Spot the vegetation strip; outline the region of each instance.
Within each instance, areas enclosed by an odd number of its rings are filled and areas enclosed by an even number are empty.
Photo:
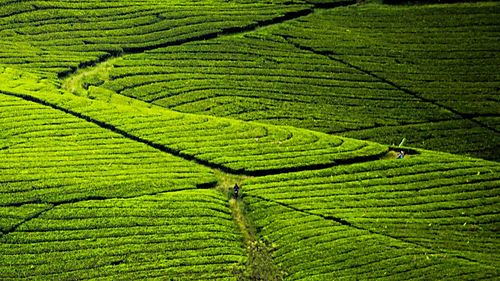
[[[195,191],[182,191],[124,199],[91,200],[57,206],[20,226],[17,231],[3,237],[0,247],[5,258],[9,260],[9,265],[1,264],[3,278],[14,279],[19,277],[30,278],[83,278],[87,279],[118,275],[125,278],[180,277],[188,278],[199,277],[206,279],[232,278],[231,269],[245,258],[244,250],[240,245],[240,237],[235,231],[229,210],[225,208],[225,201],[219,193],[211,190],[197,190]]]
[[[159,107],[155,107],[118,95],[111,91],[96,90],[92,100],[62,92],[43,82],[36,82],[38,87],[42,87],[51,94],[32,90],[32,85],[23,79],[20,85],[16,79],[9,83],[15,84],[17,88],[15,92],[23,96],[36,97],[36,100],[49,103],[65,109],[86,120],[94,120],[102,127],[112,129],[131,138],[136,138],[160,149],[168,149],[174,151],[175,155],[189,159],[196,159],[201,163],[237,174],[258,175],[278,173],[345,163],[352,161],[363,161],[386,153],[388,147],[374,143],[332,136],[311,131],[286,127],[282,127],[195,115],[178,113]],[[154,127],[161,123],[168,126]],[[5,75],[9,77],[7,68]],[[88,106],[82,108],[83,103]]]
[[[100,81],[98,85],[124,95],[183,112],[210,115],[301,127],[328,133],[375,141],[389,145],[399,143],[404,137],[414,146],[496,160],[494,143],[500,138],[496,127],[497,107],[494,101],[494,90],[497,83],[494,68],[497,59],[490,47],[494,33],[491,28],[498,25],[494,16],[497,6],[489,4],[463,5],[420,6],[414,9],[418,16],[414,15],[411,7],[379,7],[375,5],[360,5],[329,10],[320,10],[299,19],[241,34],[216,38],[205,42],[195,42],[125,56],[113,64],[108,81]],[[418,28],[404,26],[398,19],[408,17]],[[438,25],[440,12],[449,14],[450,18]],[[485,34],[476,40],[468,35],[474,32]],[[367,51],[368,47],[365,42],[373,42],[373,54]],[[364,16],[357,21],[351,20],[359,14]],[[468,22],[467,26],[456,25],[462,21]],[[461,80],[460,84],[452,84],[455,79]],[[294,44],[311,50],[298,49]],[[315,33],[309,31],[316,29],[323,31]],[[463,50],[473,49],[470,54]],[[431,59],[426,59],[425,51]]]
[[[262,236],[268,237],[272,243],[276,245],[276,250],[273,256],[277,263],[286,268],[288,272],[287,279],[300,280],[329,280],[333,278],[361,278],[365,279],[376,278],[383,280],[389,278],[399,280],[417,278],[423,273],[427,276],[438,276],[442,278],[451,278],[455,276],[468,279],[490,278],[496,275],[498,271],[492,266],[460,258],[460,254],[441,253],[431,249],[388,237],[384,234],[371,234],[367,231],[339,224],[333,221],[324,219],[317,215],[308,215],[267,200],[261,200],[251,196],[244,199],[252,206],[249,215]]]

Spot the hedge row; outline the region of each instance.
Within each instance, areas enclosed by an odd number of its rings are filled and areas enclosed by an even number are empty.
[[[497,50],[497,37],[500,24],[498,17],[500,10],[498,3],[470,3],[468,4],[416,6],[401,6],[397,7],[368,5],[351,8],[341,8],[317,13],[302,20],[280,26],[272,33],[285,37],[299,47],[317,52],[365,71],[402,89],[426,102],[439,106],[444,110],[453,113],[463,119],[469,120],[476,117],[497,115],[500,109],[497,99],[500,77],[498,73],[499,56]],[[409,139],[427,139],[426,144],[411,143],[429,149],[476,155],[497,161],[499,156],[491,139],[498,139],[498,133],[479,119],[473,119],[473,131],[483,131],[473,137],[468,137],[466,148],[460,138],[449,132],[450,137],[447,141],[440,139],[441,132],[434,130],[437,124],[429,123],[427,128],[423,123],[419,128],[422,132],[413,132],[404,135]],[[371,135],[372,129],[355,133],[355,135],[383,143],[389,134],[384,132],[380,137]],[[465,128],[457,134],[467,134]],[[470,122],[463,121],[466,127],[470,127]],[[437,140],[433,140],[434,135],[438,135]]]
[[[94,1],[82,1],[75,3],[64,1],[32,1],[28,2],[7,2],[0,7],[0,44],[18,45],[18,48],[0,48],[0,64],[14,64],[10,59],[24,60],[20,67],[31,70],[38,69],[46,73],[58,74],[63,76],[74,71],[78,66],[93,64],[107,56],[120,54],[126,51],[136,52],[164,45],[176,44],[198,38],[213,37],[226,32],[255,27],[262,23],[285,17],[290,13],[304,13],[312,6],[301,1],[295,2],[276,1],[265,3],[242,2],[236,3],[205,1],[193,3],[178,1],[170,1],[166,3],[158,3],[154,1],[144,1],[132,4],[119,1],[101,3]],[[68,55],[76,64],[54,57],[59,50],[72,50],[77,52]],[[41,65],[33,64],[34,60],[42,61],[46,63],[59,63],[60,68],[52,68]],[[98,55],[91,55],[88,51],[98,51]],[[1,58],[3,52],[8,53],[5,60]]]
[[[125,138],[70,115],[45,106],[2,94],[0,98],[0,120],[0,135],[3,140],[0,152],[0,167],[2,171],[0,178],[2,198],[0,205],[8,205],[33,202],[60,202],[93,196],[112,197],[122,196],[127,197],[143,194],[149,194],[162,191],[191,188],[214,181],[211,171],[203,167],[159,151]]]

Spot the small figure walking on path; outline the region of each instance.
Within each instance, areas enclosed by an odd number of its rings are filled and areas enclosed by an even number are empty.
[[[238,184],[235,184],[233,189],[234,191],[234,198],[237,199],[238,199],[238,197],[240,186],[239,188]]]

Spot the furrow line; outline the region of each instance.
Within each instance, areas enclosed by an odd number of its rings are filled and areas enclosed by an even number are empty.
[[[116,125],[110,124],[96,119],[83,113],[78,112],[27,94],[15,93],[8,91],[0,91],[0,93],[43,105],[65,113],[94,124],[106,130],[111,131],[135,142],[139,142],[157,150],[189,161],[193,161],[203,166],[214,169],[218,169],[231,174],[254,176],[258,176],[278,174],[298,171],[322,169],[339,165],[345,165],[362,162],[378,160],[381,157],[386,154],[389,148],[385,148],[373,154],[368,155],[356,156],[350,158],[333,160],[324,163],[300,165],[295,167],[271,167],[268,169],[252,171],[246,171],[243,169],[227,167],[226,162],[217,164],[208,160],[204,160],[197,156],[185,153],[179,150],[175,150],[167,145],[160,144],[142,137],[137,136],[117,127]]]
[[[120,135],[135,142],[138,142],[160,151],[166,153],[182,158],[189,161],[194,161],[199,164],[214,169],[218,169],[232,173],[243,173],[238,171],[203,160],[197,158],[193,156],[185,154],[162,145],[136,136],[105,122],[97,120],[89,116],[83,114],[60,106],[32,96],[23,94],[8,92],[0,90],[0,93],[5,95],[17,97],[25,100],[43,105],[65,113],[94,124],[102,128]]]
[[[141,53],[152,50],[172,46],[176,46],[191,42],[208,40],[224,36],[254,31],[261,27],[279,24],[305,16],[306,16],[314,12],[314,10],[310,8],[286,13],[282,16],[263,21],[258,21],[255,23],[242,27],[238,27],[226,28],[219,31],[202,35],[194,36],[183,39],[175,40],[177,41],[163,43],[144,47],[124,47],[122,52],[109,53],[93,61],[81,62],[78,68],[74,68],[66,72],[59,73],[58,78],[63,79],[71,75],[76,73],[77,70],[83,68],[96,65],[104,62],[110,59],[122,56],[128,54]]]
[[[37,213],[33,215],[13,226],[8,230],[0,233],[0,238],[11,233],[16,231],[19,227],[28,222],[32,220],[40,217],[44,214],[53,209],[59,206],[69,204],[73,204],[88,201],[102,201],[116,199],[132,199],[147,196],[152,196],[164,193],[171,192],[177,192],[181,190],[174,190],[172,191],[164,191],[156,192],[148,194],[144,194],[136,195],[128,197],[116,197],[94,196],[89,196],[81,198],[68,200],[57,202],[49,203],[41,201],[16,203],[4,205],[4,207],[19,207],[27,204],[31,204],[35,203],[40,204],[50,204],[50,207]],[[198,184],[196,188],[204,189],[213,188],[216,183],[212,183]]]
[[[38,218],[47,212],[53,209],[57,205],[53,204],[48,207],[47,208],[40,211],[31,216],[30,216],[18,223],[12,226],[7,230],[6,231],[2,231],[0,237],[1,238],[4,236],[16,231],[20,226],[34,219]]]

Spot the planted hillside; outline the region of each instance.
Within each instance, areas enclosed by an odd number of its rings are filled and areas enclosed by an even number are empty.
[[[188,189],[213,184],[215,180],[212,171],[207,168],[168,154],[103,129],[91,123],[50,107],[0,93],[1,121],[0,127],[1,143],[0,184],[2,196],[0,200],[0,206],[20,206],[24,204],[55,203],[77,201],[90,198],[104,198],[127,197],[177,190]],[[10,229],[5,225],[4,230]]]
[[[254,36],[247,35],[227,37],[206,42],[198,42],[176,47],[160,49],[136,55],[125,56],[122,60],[115,61],[109,75],[110,81],[103,86],[119,93],[180,111],[268,122],[278,124],[283,123],[297,126],[312,127],[332,134],[372,127],[376,124],[395,125],[403,118],[410,122],[424,122],[428,120],[447,120],[454,116],[431,104],[421,103],[413,97],[386,84],[362,72],[337,62],[331,61],[321,56],[294,47],[281,37],[266,35]]]
[[[0,195],[0,276],[2,280],[79,279],[105,278],[134,279],[175,277],[181,280],[235,280],[230,269],[246,259],[241,236],[233,222],[225,196],[213,190],[189,190],[213,185],[216,181],[212,170],[137,142],[53,107],[6,94],[0,94]]]
[[[422,102],[434,105],[454,116],[447,120],[420,123],[408,122],[403,118],[400,125],[390,127],[378,126],[368,129],[342,133],[343,135],[386,143],[397,142],[397,136],[405,135],[413,145],[435,150],[474,155],[498,161],[498,149],[499,136],[498,123],[500,108],[498,100],[498,92],[500,81],[498,67],[500,60],[497,50],[500,7],[497,2],[477,4],[436,5],[412,7],[394,7],[370,5],[323,11],[281,27],[279,34],[287,39],[299,48],[308,50],[362,71],[377,79],[418,99]],[[408,101],[411,105],[416,102]]]
[[[0,0],[0,280],[418,280],[494,280],[500,278],[500,192],[499,162],[414,148],[418,146],[498,160],[498,81],[496,42],[499,24],[498,3],[412,6],[390,6],[339,0],[244,0],[132,1]]]
[[[247,208],[258,232],[276,246],[274,256],[278,265],[288,269],[289,280],[330,280],[339,278],[382,279],[406,280],[423,276],[430,276],[434,279],[447,280],[473,280],[493,278],[499,274],[497,265],[500,261],[498,242],[500,180],[498,163],[422,151],[422,154],[409,155],[404,159],[380,160],[321,170],[262,177],[248,180],[244,186]]]

